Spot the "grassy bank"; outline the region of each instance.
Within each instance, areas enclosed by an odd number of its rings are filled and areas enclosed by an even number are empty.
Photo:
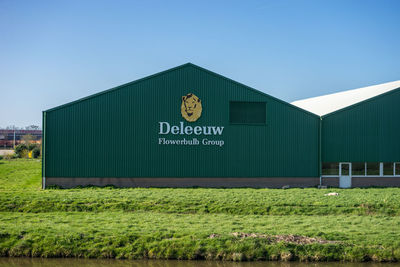
[[[0,256],[71,257],[120,258],[202,259],[231,260],[293,260],[400,261],[400,190],[396,188],[380,189],[354,189],[344,190],[334,189],[340,196],[328,197],[323,195],[333,190],[303,189],[275,190],[271,189],[136,189],[90,188],[63,190],[58,189],[40,190],[40,161],[22,160],[4,161],[0,162]]]
[[[2,241],[0,245],[1,256],[85,257],[150,258],[248,260],[282,259],[317,260],[355,260],[359,261],[371,259],[382,260],[394,260],[400,258],[400,234],[398,230],[400,226],[400,217],[379,217],[365,218],[361,216],[302,216],[296,215],[276,216],[210,214],[168,214],[153,212],[137,212],[133,213],[115,212],[88,213],[84,212],[54,213],[37,214],[2,213],[0,225]],[[334,242],[304,244],[295,241],[291,243],[280,242],[260,235],[256,237],[239,235],[235,233],[268,233],[271,237],[278,236],[296,235],[317,237],[317,240],[330,240]]]

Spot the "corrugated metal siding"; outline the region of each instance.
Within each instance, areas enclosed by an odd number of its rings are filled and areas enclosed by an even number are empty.
[[[118,88],[74,103],[50,110],[46,112],[46,162],[45,171],[47,177],[314,177],[318,176],[318,129],[319,117],[311,114],[235,82],[190,64]],[[212,125],[225,127],[222,137],[213,136],[209,139],[222,139],[226,142],[222,148],[211,146],[158,145],[159,121],[166,121],[176,126],[183,120],[185,125],[198,126]],[[229,125],[229,101],[265,101],[267,105],[267,125]],[[194,92],[202,101],[203,111],[200,119],[192,123],[186,122],[180,114],[181,96]],[[185,136],[166,135],[161,137],[179,139]]]
[[[400,161],[400,144],[399,140],[400,128],[400,90],[398,89],[350,107],[323,117],[322,122],[322,161],[327,162],[396,162]]]

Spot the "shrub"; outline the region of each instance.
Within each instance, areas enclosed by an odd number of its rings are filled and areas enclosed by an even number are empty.
[[[22,158],[27,156],[28,150],[28,148],[26,144],[22,143],[18,145],[17,145],[14,150],[14,151],[18,158]]]
[[[0,154],[0,160],[4,159],[3,158],[2,154],[1,156]]]
[[[28,151],[32,151],[36,148],[39,148],[39,145],[35,143],[29,143],[27,147]]]
[[[7,154],[3,156],[3,159],[8,160],[14,159],[19,157],[14,153],[11,154]]]
[[[40,149],[37,145],[34,149],[33,147],[32,154],[33,158],[38,158],[40,155]]]

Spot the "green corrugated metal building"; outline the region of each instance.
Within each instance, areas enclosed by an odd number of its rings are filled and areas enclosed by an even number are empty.
[[[324,177],[325,168],[334,173],[336,163],[353,162],[353,157],[359,162],[386,160],[393,163],[399,161],[398,145],[386,151],[380,151],[380,144],[390,145],[397,136],[391,131],[399,128],[392,123],[399,111],[393,114],[386,110],[379,101],[394,103],[393,96],[383,100],[379,97],[363,104],[322,116],[285,102],[227,78],[189,63],[70,103],[43,112],[43,186],[54,185],[69,187],[80,185],[108,185],[150,187],[174,186],[179,187],[197,186],[216,187],[252,187],[315,186],[325,183],[335,185],[334,177]],[[364,120],[370,120],[371,112],[384,127],[389,127],[387,131],[379,130],[377,137],[385,139],[381,143],[368,146],[369,140],[375,136],[373,126],[369,131],[358,129],[363,138],[354,137],[355,142],[347,139],[347,135],[352,136],[357,133],[357,129],[339,131],[337,125],[359,123],[361,128]],[[355,147],[356,143],[365,150],[343,151],[344,140]]]
[[[322,167],[321,178],[321,184],[325,185],[345,187],[380,186],[400,186],[400,81],[388,83],[351,90],[323,96],[293,102],[293,104],[321,116],[321,163]]]

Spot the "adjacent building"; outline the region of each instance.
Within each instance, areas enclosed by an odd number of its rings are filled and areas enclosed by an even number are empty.
[[[293,102],[292,104],[321,116],[321,143],[322,153],[321,157],[322,165],[322,184],[327,185],[345,187],[376,186],[400,186],[400,81],[396,81],[337,93]]]

